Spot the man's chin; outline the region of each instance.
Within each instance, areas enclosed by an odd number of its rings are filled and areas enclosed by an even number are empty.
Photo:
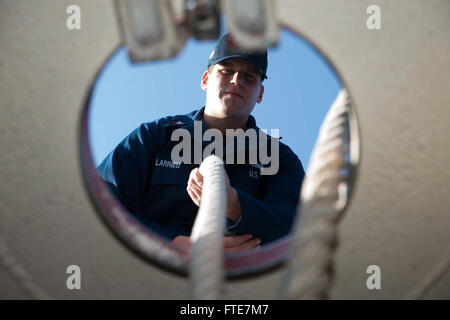
[[[230,111],[237,110],[242,110],[246,107],[241,103],[243,102],[238,100],[240,99],[236,99],[233,98],[229,99],[225,99],[222,101],[222,105],[225,111],[226,110],[232,110]]]
[[[228,106],[224,106],[224,114],[228,117],[235,117],[241,115],[241,113],[243,109],[243,107],[238,105],[226,105]]]

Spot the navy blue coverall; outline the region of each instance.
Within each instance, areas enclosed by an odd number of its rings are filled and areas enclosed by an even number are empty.
[[[208,127],[202,119],[205,107],[185,115],[170,116],[141,125],[130,134],[103,160],[98,169],[102,178],[121,203],[141,222],[153,231],[171,240],[180,235],[189,236],[198,210],[186,190],[190,172],[200,164],[175,163],[171,161],[171,150],[179,141],[171,141],[171,133],[178,128],[185,128],[194,138],[194,120],[201,121],[203,133]],[[261,175],[259,168],[249,164],[226,164],[224,158],[224,166],[230,180],[231,186],[236,189],[243,215],[234,226],[227,220],[228,230],[236,234],[250,234],[261,239],[262,244],[272,241],[290,232],[300,194],[301,183],[304,177],[304,170],[299,159],[289,147],[279,141],[279,169],[276,175]],[[246,127],[258,130],[253,116],[249,115]],[[204,141],[203,148],[211,142]]]

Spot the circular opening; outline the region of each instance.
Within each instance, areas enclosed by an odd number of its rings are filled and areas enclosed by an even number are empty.
[[[112,191],[113,186],[105,180],[105,172],[98,172],[101,163],[130,133],[141,125],[168,116],[186,114],[205,105],[205,93],[200,86],[200,81],[215,41],[200,42],[191,39],[179,56],[172,60],[133,64],[129,61],[126,49],[122,47],[116,48],[97,74],[86,100],[82,116],[80,133],[82,165],[89,194],[103,221],[124,244],[148,261],[179,274],[186,275],[189,261],[189,248],[174,243],[162,234],[155,231],[129,210],[129,205]],[[290,147],[300,160],[305,171],[310,166],[309,162],[323,119],[343,86],[337,74],[321,53],[306,40],[288,31],[281,29],[279,46],[268,51],[268,79],[263,82],[264,92],[262,102],[256,105],[251,115],[255,118],[258,127],[268,129],[268,133],[274,132],[270,129],[278,129],[283,143]],[[225,266],[227,276],[231,277],[251,275],[279,266],[286,258],[291,246],[291,234],[285,234],[265,243],[257,250],[226,253]],[[176,166],[167,162],[160,162],[169,174],[177,170]],[[141,177],[128,172],[130,180],[142,181]],[[276,201],[268,204],[276,211],[284,205],[276,205]],[[353,146],[357,142],[356,134],[351,134]],[[357,148],[350,152],[349,157],[355,157]],[[161,201],[175,201],[169,197]],[[145,177],[144,181],[151,181],[151,177]],[[263,203],[265,199],[256,199]]]

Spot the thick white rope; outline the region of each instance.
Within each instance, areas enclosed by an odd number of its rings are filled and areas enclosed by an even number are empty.
[[[189,268],[191,292],[194,299],[219,299],[221,295],[224,278],[224,234],[223,232],[225,224],[226,204],[227,200],[226,196],[225,173],[222,160],[216,156],[213,155],[206,158],[202,163],[200,167],[200,172],[203,176],[203,180],[202,194],[200,206],[193,228],[191,235],[191,240],[192,244]]]
[[[349,115],[351,111],[351,106],[349,96],[345,90],[341,90],[331,107],[321,127],[318,139],[312,154],[307,173],[302,186],[301,199],[294,228],[292,255],[287,264],[287,270],[280,289],[279,296],[284,299],[322,299],[327,298],[327,293],[331,285],[332,278],[333,254],[337,241],[337,230],[336,225],[342,212],[348,201],[349,186],[348,179],[350,168],[348,152],[350,137]]]

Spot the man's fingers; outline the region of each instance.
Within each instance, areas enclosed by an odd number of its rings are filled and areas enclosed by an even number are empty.
[[[201,197],[202,193],[202,188],[203,178],[199,172],[199,168],[196,168],[191,171],[188,182],[187,191],[189,195],[193,201],[197,206],[200,206]]]
[[[203,177],[200,172],[198,168],[195,168],[193,171],[193,178],[197,185],[201,188],[203,185]]]
[[[187,189],[188,190],[189,190],[194,194],[196,195],[194,196],[200,200],[202,195],[202,190],[198,188],[199,187],[193,184],[189,183]]]
[[[200,202],[201,198],[198,196],[197,195],[197,194],[193,192],[191,188],[187,187],[187,191],[189,195],[193,201],[197,206],[200,206]]]
[[[195,170],[197,169],[193,169],[190,174],[189,177],[188,181],[188,185],[197,185],[197,183],[195,179]],[[200,187],[199,185],[198,187]]]
[[[224,245],[226,248],[236,246],[249,240],[252,238],[252,235],[248,234],[243,234],[245,235],[235,236],[229,236],[225,237],[224,241]]]
[[[192,181],[189,181],[188,184],[188,188],[192,189],[198,196],[201,196],[202,193],[202,189]]]
[[[260,248],[260,243],[261,243],[260,239],[256,238],[255,238],[248,240],[236,246],[225,248],[226,253],[227,252],[231,252],[244,251],[252,249]]]
[[[190,237],[180,235],[176,237],[171,241],[174,243],[178,243],[176,244],[187,246],[191,246]]]
[[[196,198],[201,198],[202,190],[202,180],[200,180],[197,176],[196,171],[198,171],[198,168],[192,170],[189,177],[187,189],[191,189],[191,192],[196,194]]]
[[[196,168],[192,170],[189,177],[189,181],[188,182],[192,184],[197,186],[201,189],[203,185],[203,177],[200,173],[199,169],[197,168]]]

